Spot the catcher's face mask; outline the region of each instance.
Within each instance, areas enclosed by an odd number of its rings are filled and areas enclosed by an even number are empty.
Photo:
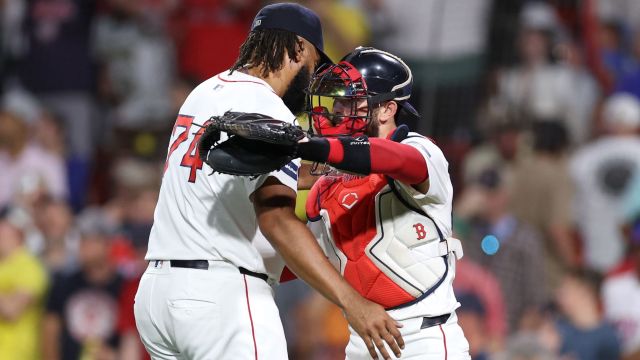
[[[332,137],[344,135],[349,136],[364,134],[372,118],[372,104],[371,97],[368,93],[364,79],[357,69],[347,62],[343,62],[319,69],[314,75],[307,92],[308,98],[308,104],[312,107],[309,113],[309,123],[315,133],[321,136],[328,136]]]

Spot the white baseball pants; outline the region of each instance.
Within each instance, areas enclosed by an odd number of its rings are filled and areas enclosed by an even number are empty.
[[[168,261],[152,261],[143,275],[135,300],[134,311],[138,330],[143,344],[153,359],[210,360],[232,359],[237,360],[288,360],[287,347],[283,329],[274,300],[272,289],[263,279],[241,274],[236,266],[220,261],[210,261],[209,270],[185,268],[172,268]]]
[[[469,349],[469,344],[464,335],[462,330],[457,321],[457,317],[455,311],[445,324],[433,326],[425,329],[420,329],[423,317],[413,318],[400,321],[404,326],[400,330],[404,340],[405,346],[400,359],[440,360],[470,360]],[[361,337],[350,328],[351,335],[346,350],[346,360],[369,360],[371,357],[365,344]],[[386,346],[388,354],[393,358],[396,358],[390,348]],[[378,359],[383,358],[378,352]]]

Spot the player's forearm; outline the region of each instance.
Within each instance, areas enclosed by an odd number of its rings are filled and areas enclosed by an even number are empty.
[[[279,216],[276,222],[262,230],[264,234],[285,261],[287,265],[296,275],[318,291],[328,299],[343,309],[350,302],[350,298],[358,294],[346,282],[328,261],[313,236],[304,224],[292,215],[285,218]],[[258,221],[273,221],[258,217]]]
[[[310,190],[314,184],[320,176],[311,174],[312,164],[307,162],[303,162],[300,167],[298,171],[298,190]]]
[[[282,222],[281,233],[274,237],[275,241],[271,242],[281,255],[289,267],[298,277],[306,282],[328,299],[343,309],[350,302],[350,298],[358,294],[346,282],[329,262],[317,243],[315,239],[303,223],[295,219],[295,221]],[[291,234],[295,234],[295,241],[293,241]]]
[[[259,227],[261,231],[283,258],[291,270],[299,277],[320,292],[331,301],[343,308],[353,303],[353,296],[359,295],[342,278],[328,261],[319,246],[314,237],[304,224],[295,215],[295,192],[283,185],[275,178],[269,177],[260,188],[253,193],[251,197]]]
[[[428,169],[425,159],[419,151],[411,146],[385,139],[377,138],[365,138],[361,140],[348,137],[340,137],[338,138],[313,138],[308,142],[299,144],[299,155],[306,160],[328,163],[341,170],[367,175],[372,173],[383,174],[410,185],[422,183],[428,178]]]

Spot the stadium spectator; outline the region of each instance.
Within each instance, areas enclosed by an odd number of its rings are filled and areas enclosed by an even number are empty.
[[[114,227],[120,228],[124,223],[130,208],[132,202],[137,198],[137,194],[141,193],[148,189],[158,187],[161,179],[162,163],[145,161],[132,157],[121,157],[114,161],[108,172],[105,173],[106,178],[102,179],[107,187],[105,197],[106,201],[102,204],[89,207],[84,210],[100,211],[104,213],[105,218],[112,223]]]
[[[363,2],[368,15],[372,31],[372,45],[398,55],[411,67],[414,78],[414,85],[418,91],[418,96],[414,96],[422,117],[416,124],[409,124],[418,132],[439,138],[448,138],[455,137],[463,141],[468,141],[476,107],[479,101],[478,86],[483,69],[483,58],[487,48],[486,43],[488,32],[488,18],[491,1],[479,0],[470,2],[465,0],[426,0],[417,2],[410,0],[367,0]]]
[[[640,98],[640,23],[635,24],[635,30],[632,39],[631,53],[633,57],[632,62],[625,70],[628,70],[620,75],[617,80],[616,87],[616,91],[621,92],[626,92],[632,94],[637,98]],[[639,11],[640,7],[638,7]]]
[[[175,78],[172,86],[170,99],[171,109],[171,114],[178,114],[181,106],[184,102],[189,94],[199,83],[199,82],[192,78],[185,76]]]
[[[149,355],[147,354],[141,341],[136,327],[133,309],[135,297],[141,277],[148,264],[144,259],[147,249],[147,245],[153,219],[153,213],[158,195],[157,191],[145,190],[134,200],[124,224],[124,236],[115,240],[111,250],[111,254],[124,275],[128,276],[124,284],[119,300],[119,306],[117,327],[120,338],[120,342],[118,351],[120,359],[150,359]]]
[[[629,270],[619,273],[607,278],[604,282],[602,289],[603,306],[605,318],[613,323],[616,327],[622,343],[623,354],[625,359],[631,360],[640,358],[640,307],[636,306],[640,301],[640,218],[630,225],[628,237],[628,252],[631,266]]]
[[[594,132],[595,128],[594,119],[593,115],[602,92],[595,78],[590,73],[586,63],[584,52],[577,41],[568,37],[560,38],[554,48],[554,53],[557,58],[558,64],[563,70],[566,77],[566,81],[570,84],[571,90],[571,94],[566,105],[565,118],[566,116],[566,125],[574,145],[582,144],[589,140]]]
[[[118,310],[117,329],[120,339],[117,352],[120,359],[132,360],[143,359],[151,359],[145,350],[140,338],[136,327],[133,309],[135,295],[137,291],[140,278],[127,281],[123,286],[122,292],[118,302]],[[141,252],[139,257],[144,263],[144,256],[146,249],[135,249]]]
[[[95,142],[92,131],[94,124],[95,99],[93,95],[95,84],[95,65],[91,55],[91,30],[95,11],[96,1],[77,0],[34,0],[25,2],[25,16],[23,28],[26,40],[26,50],[18,62],[16,74],[22,85],[29,91],[37,96],[40,101],[63,121],[68,146],[67,163],[70,174],[71,203],[76,210],[84,204],[89,180],[90,164],[93,155]]]
[[[79,248],[79,269],[69,274],[62,274],[54,279],[53,284],[46,307],[46,313],[43,325],[43,352],[46,359],[107,358],[115,356],[119,339],[116,324],[118,316],[118,299],[121,293],[123,280],[109,261],[110,238],[113,232],[112,227],[100,216],[88,214],[80,218],[78,226],[81,237]]]
[[[478,192],[479,201],[475,206],[476,212],[464,214],[471,223],[471,231],[465,242],[465,255],[493,273],[498,280],[505,296],[506,313],[509,333],[517,331],[522,317],[529,313],[533,313],[549,299],[549,294],[544,294],[546,288],[542,238],[532,227],[517,218],[509,211],[510,193],[505,180],[499,172],[489,168],[477,178],[474,185],[466,188],[456,206],[458,216],[462,216],[459,209],[464,206],[472,192]]]
[[[557,63],[553,48],[561,30],[555,12],[550,6],[537,1],[525,7],[521,15],[521,27],[518,41],[519,63],[514,67],[500,73],[497,80],[497,92],[495,101],[506,107],[514,109],[517,114],[530,120],[553,118],[563,124],[568,130],[571,143],[578,144],[585,141],[590,134],[591,124],[590,113],[597,98],[597,89],[595,81],[583,68],[580,54],[571,41],[565,42],[563,62]]]
[[[103,101],[109,103],[108,122],[117,127],[132,129],[163,128],[173,121],[175,114],[169,113],[172,105],[168,101],[174,74],[174,56],[172,44],[166,33],[163,21],[158,21],[152,14],[158,13],[158,17],[168,16],[171,6],[169,1],[156,2],[165,6],[150,7],[150,2],[119,0],[108,0],[110,11],[96,17],[95,36],[92,43],[101,68],[99,87]]]
[[[622,205],[622,213],[625,219],[633,219],[640,214],[640,172],[636,172],[630,181],[629,185],[626,191]]]
[[[602,273],[606,273],[621,260],[624,254],[624,240],[620,230],[622,224],[629,220],[624,218],[623,208],[628,189],[635,174],[640,174],[640,140],[638,136],[640,129],[640,102],[633,96],[626,94],[617,94],[612,96],[605,102],[603,116],[606,134],[595,141],[577,150],[570,162],[571,175],[576,186],[576,194],[575,217],[584,246],[584,255],[585,265]]]
[[[0,38],[0,88],[4,89],[7,82],[12,78],[16,60],[24,50],[24,40],[22,32],[22,22],[25,15],[25,5],[23,0],[5,0],[0,3],[0,34],[2,34]]]
[[[11,211],[5,210],[0,215],[0,359],[15,359],[36,360],[41,358],[39,347],[43,301],[47,288],[48,281],[47,274],[37,258],[30,254],[24,245],[24,235],[20,227],[13,223]]]
[[[561,344],[561,339],[555,323],[555,314],[548,306],[539,310],[539,316],[531,320],[527,327],[519,330],[511,335],[502,351],[493,356],[491,360],[511,360],[515,359],[522,360],[564,360],[559,355]]]
[[[513,120],[503,118],[499,120],[496,115],[484,114],[488,117],[480,117],[487,123],[484,130],[487,140],[472,148],[466,155],[463,161],[462,170],[462,174],[465,186],[471,184],[477,180],[484,171],[494,169],[502,174],[506,179],[510,178],[514,165],[519,157],[526,151],[525,136],[522,125]]]
[[[632,28],[640,25],[640,3],[634,0],[599,0],[595,2],[597,6],[596,8],[598,16],[603,19],[615,19]]]
[[[486,312],[480,299],[476,296],[471,294],[457,292],[456,297],[461,306],[457,311],[458,320],[469,342],[471,360],[488,360],[491,352],[491,345],[487,331],[486,320]]]
[[[53,154],[47,152],[30,142],[30,126],[25,119],[14,113],[4,111],[0,113],[0,167],[2,171],[0,178],[0,206],[5,206],[13,202],[20,194],[33,192],[36,188],[43,188],[46,193],[57,199],[65,199],[68,193],[67,182],[67,177],[62,159]]]
[[[56,274],[62,272],[68,272],[74,269],[77,265],[77,261],[79,241],[79,237],[74,225],[74,215],[66,202],[52,200],[45,202],[35,210],[35,221],[44,241],[44,247],[40,257],[50,274]]]
[[[545,266],[545,293],[550,294],[557,284],[562,273],[565,269],[579,266],[580,261],[574,237],[574,229],[572,217],[572,202],[574,191],[568,168],[567,159],[568,136],[566,130],[559,121],[540,121],[535,123],[533,133],[533,153],[517,163],[514,169],[510,195],[510,208],[517,219],[532,226],[543,237]]]
[[[59,158],[64,159],[67,151],[65,141],[64,130],[63,125],[60,120],[52,113],[45,110],[41,114],[38,122],[33,126],[32,133],[33,141],[45,151]]]
[[[624,37],[624,24],[618,19],[614,17],[599,17],[597,25],[597,41],[600,59],[611,80],[614,85],[629,73],[634,68],[633,60],[626,51]]]
[[[485,320],[484,329],[486,329],[486,341],[490,349],[495,350],[499,349],[503,346],[507,331],[506,312],[504,294],[497,279],[490,271],[475,263],[465,256],[456,263],[456,277],[453,284],[455,293],[468,294],[478,298],[485,311],[484,322]]]
[[[158,197],[158,190],[154,187],[141,188],[138,193],[134,195],[125,210],[124,216],[121,221],[120,228],[120,236],[117,236],[113,241],[110,254],[112,262],[116,265],[120,273],[127,278],[134,279],[139,279],[146,268],[148,264],[142,260],[140,252],[146,249],[149,236],[153,222],[153,216]]]
[[[556,300],[561,315],[556,324],[561,340],[560,353],[565,356],[569,356],[577,360],[598,360],[602,359],[615,360],[620,359],[621,350],[620,343],[614,327],[603,319],[599,306],[599,301],[601,277],[598,273],[590,271],[570,271],[563,277],[556,293]]]

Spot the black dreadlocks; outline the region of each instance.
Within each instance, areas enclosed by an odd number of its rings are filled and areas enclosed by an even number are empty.
[[[261,75],[265,77],[270,73],[275,72],[283,68],[285,50],[290,59],[295,59],[297,51],[301,49],[302,44],[298,39],[296,34],[288,31],[276,29],[262,29],[250,32],[247,38],[240,48],[240,53],[238,58],[230,71],[230,73],[245,66],[254,67],[258,67],[262,66],[262,71]]]

